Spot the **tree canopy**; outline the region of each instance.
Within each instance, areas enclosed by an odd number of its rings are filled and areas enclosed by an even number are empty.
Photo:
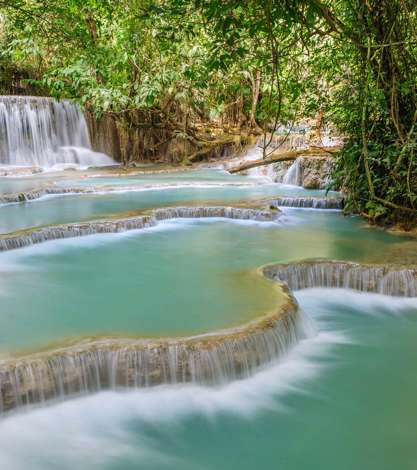
[[[177,0],[0,0],[1,85],[3,93],[14,92],[16,79],[35,93],[47,93],[59,98],[72,98],[99,115],[110,113],[122,122],[132,123],[132,113],[140,113],[141,120],[151,125],[165,126],[173,132],[195,137],[195,126],[220,125],[265,132],[265,157],[268,153],[268,131],[320,115],[323,121],[336,127],[345,140],[344,148],[337,157],[335,181],[348,195],[347,210],[363,214],[371,220],[387,223],[415,223],[417,216],[417,93],[417,3],[412,0]]]

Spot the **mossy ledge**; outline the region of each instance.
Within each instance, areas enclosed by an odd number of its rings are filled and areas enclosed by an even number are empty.
[[[3,412],[56,400],[93,393],[107,389],[141,388],[167,384],[190,383],[217,385],[249,376],[259,368],[282,356],[298,341],[306,335],[296,300],[284,285],[273,284],[285,298],[277,311],[258,316],[253,320],[240,326],[206,334],[182,338],[138,339],[120,339],[110,338],[88,339],[72,345],[22,356],[6,358],[0,361],[0,407]]]
[[[283,282],[292,290],[318,287],[329,288],[347,288],[365,292],[378,293],[391,296],[412,297],[417,297],[417,266],[406,266],[390,264],[364,264],[352,262],[321,260],[310,260],[286,264],[273,264],[263,267],[263,274],[269,279]]]
[[[238,220],[250,220],[262,222],[274,222],[281,214],[276,210],[258,208],[219,206],[185,206],[181,207],[170,207],[155,209],[151,211],[143,211],[140,215],[121,218],[113,218],[75,223],[34,228],[0,236],[0,252],[29,246],[47,241],[91,235],[95,234],[116,233],[147,228],[156,226],[159,221],[180,218],[224,218]]]

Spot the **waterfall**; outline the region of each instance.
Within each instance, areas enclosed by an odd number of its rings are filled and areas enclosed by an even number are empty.
[[[153,210],[154,217],[158,220],[162,220],[178,218],[223,218],[239,220],[251,220],[264,222],[269,221],[273,221],[278,215],[269,210],[232,207],[213,206],[201,207],[172,207]]]
[[[305,134],[291,133],[289,135],[275,134],[267,151],[267,153],[280,151],[283,152],[291,150],[299,150],[307,147]],[[252,168],[248,170],[247,174],[254,177],[262,178],[274,182],[281,182],[281,179],[286,177],[290,169],[286,170],[282,163],[272,163],[269,165],[265,165]],[[255,160],[259,160],[263,158],[262,146],[263,144],[263,139],[260,139],[255,147],[251,148],[242,160],[241,163]],[[284,184],[301,185],[300,177],[301,166],[297,164],[294,177],[296,182],[286,182],[282,181]],[[284,175],[282,177],[280,173],[285,171]]]
[[[40,97],[10,96],[0,96],[0,165],[50,167],[61,164],[72,164],[87,166],[111,165],[115,162],[106,155],[92,151],[87,124],[83,114],[78,106],[68,101],[57,101],[51,98]]]
[[[38,403],[97,392],[104,389],[140,388],[166,384],[191,383],[209,385],[217,385],[250,376],[259,368],[281,357],[298,341],[308,335],[302,314],[298,310],[297,303],[290,294],[285,294],[288,300],[278,312],[261,316],[242,326],[208,334],[184,338],[140,339],[103,339],[89,340],[59,349],[37,353],[25,357],[0,360],[0,411],[7,411]]]
[[[394,296],[417,297],[417,268],[391,265],[371,265],[348,262],[326,261],[309,261],[284,265],[280,264],[268,266],[264,268],[265,277],[286,283],[290,289],[296,290],[315,287],[334,288],[347,288],[365,292],[377,293]]]
[[[86,236],[95,234],[116,233],[147,228],[157,225],[158,221],[179,218],[225,218],[237,220],[251,220],[261,222],[273,222],[279,217],[280,211],[270,210],[216,206],[200,207],[172,207],[157,209],[149,211],[149,215],[140,215],[117,219],[102,220],[29,229],[24,231],[0,236],[0,251],[6,251],[29,246],[52,240],[62,239]]]
[[[280,197],[271,202],[272,205],[276,207],[285,207],[302,208],[325,209],[335,209],[339,210],[343,209],[344,203],[344,199],[341,197],[331,197],[327,198],[323,197]]]
[[[124,232],[130,230],[137,230],[152,227],[156,225],[156,220],[150,216],[139,216],[111,221],[103,221],[79,223],[31,229],[15,235],[6,235],[0,237],[0,251],[6,251],[21,248],[48,241],[86,236],[95,234],[114,233]]]
[[[290,167],[285,175],[283,179],[283,184],[293,185],[298,186],[302,186],[302,176],[301,159],[299,156]]]
[[[81,194],[89,194],[102,191],[102,188],[95,190],[94,188],[86,187],[66,187],[50,186],[52,187],[47,187],[16,193],[12,193],[0,195],[0,204],[8,204],[22,202],[32,201],[43,197],[49,195]]]

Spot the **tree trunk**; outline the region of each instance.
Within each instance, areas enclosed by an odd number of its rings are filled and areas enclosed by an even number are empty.
[[[236,173],[250,169],[255,167],[267,165],[273,163],[296,160],[300,156],[312,158],[319,157],[323,157],[324,154],[330,156],[337,152],[340,149],[335,147],[327,148],[318,148],[314,148],[299,150],[295,150],[283,152],[272,153],[268,158],[246,162],[233,168],[229,169],[229,173]]]
[[[261,71],[257,69],[255,77],[251,79],[252,89],[252,102],[250,116],[250,125],[253,129],[257,127],[256,118],[256,114],[257,106],[259,98],[261,81]]]

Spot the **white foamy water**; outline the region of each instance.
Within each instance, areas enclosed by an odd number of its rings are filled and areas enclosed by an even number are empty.
[[[277,171],[275,167],[278,164],[269,164],[252,168],[247,171],[248,176],[264,182],[275,182],[277,179]],[[294,163],[287,170],[282,179],[282,183],[289,186],[302,186],[301,181],[302,178],[299,161],[297,158]],[[233,161],[233,166],[252,161],[263,159],[263,152],[262,148],[258,146],[254,146],[242,157],[236,161]],[[287,144],[282,147],[282,150],[295,149],[300,149],[304,147],[303,144],[295,140],[290,139]]]
[[[0,461],[7,470],[20,470],[26,468],[33,470],[64,469],[99,469],[121,458],[132,459],[144,469],[151,460],[153,467],[163,466],[167,468],[175,459],[147,434],[145,427],[153,426],[176,427],[189,417],[198,416],[211,422],[222,414],[229,414],[248,421],[262,411],[286,412],[286,407],[280,402],[280,397],[289,393],[305,393],[306,383],[317,377],[324,367],[321,361],[336,344],[344,343],[347,339],[338,332],[320,332],[312,338],[301,342],[280,363],[261,371],[249,379],[234,382],[222,387],[212,388],[193,385],[179,386],[163,386],[152,389],[122,393],[106,392],[93,396],[53,405],[47,408],[34,410],[0,420]],[[135,431],[130,431],[133,424]]]
[[[302,186],[302,182],[301,165],[300,166],[301,159],[297,158],[287,171],[283,179],[283,184],[294,186]]]
[[[41,256],[59,253],[67,249],[80,248],[95,248],[110,243],[120,242],[121,239],[132,237],[145,236],[157,232],[184,229],[195,220],[180,219],[182,220],[171,220],[158,222],[156,226],[142,228],[115,233],[104,233],[87,235],[82,237],[61,239],[45,241],[44,243],[28,246],[15,250],[7,251],[0,253],[0,273],[10,271],[24,270],[28,269],[33,270],[33,268],[26,267],[25,262],[25,258],[36,256]],[[240,222],[230,219],[231,223]],[[224,221],[229,219],[219,219]]]
[[[248,176],[252,178],[257,179],[265,183],[270,183],[275,181],[276,173],[272,164],[271,165],[257,166],[259,167],[252,168],[247,171]],[[248,151],[246,155],[242,159],[242,163],[257,160],[263,159],[263,150],[260,146],[255,146]]]
[[[417,297],[409,297],[405,298],[399,297],[393,297],[381,294],[360,292],[348,289],[340,288],[312,288],[298,291],[294,294],[302,307],[315,312],[318,317],[321,313],[339,309],[341,305],[347,306],[352,312],[374,316],[391,315],[402,315],[412,310],[417,311]]]
[[[115,163],[111,158],[104,154],[92,151],[87,124],[83,114],[78,106],[68,101],[57,101],[51,98],[16,96],[0,96],[0,164],[14,166],[25,166],[49,168],[55,170],[73,166],[80,167],[114,165]]]
[[[58,239],[45,241],[41,243],[27,246],[15,250],[5,251],[0,253],[0,274],[15,271],[29,270],[33,271],[34,267],[28,267],[25,263],[26,258],[36,256],[42,256],[59,253],[65,250],[77,248],[89,248],[93,249],[111,243],[117,243],[126,238],[144,236],[150,236],[154,233],[158,232],[187,230],[191,226],[206,224],[223,223],[245,226],[255,226],[260,229],[267,229],[276,228],[283,225],[291,225],[299,223],[299,218],[292,216],[287,216],[283,215],[275,221],[265,221],[232,219],[221,217],[195,218],[176,218],[165,220],[159,220],[155,226],[141,228],[114,233],[102,233],[87,235],[80,237]]]
[[[165,191],[169,190],[196,189],[218,189],[225,188],[238,190],[244,188],[254,188],[264,182],[224,182],[202,183],[197,182],[193,183],[168,183],[140,184],[136,186],[121,186],[123,185],[107,186],[102,185],[92,186],[86,186],[80,185],[72,187],[62,186],[62,194],[59,190],[60,186],[53,186],[54,193],[45,192],[38,197],[25,200],[26,204],[40,201],[44,201],[48,199],[57,198],[68,196],[101,195],[116,194]],[[22,202],[3,202],[0,206],[13,205],[19,204]],[[267,184],[263,184],[263,187],[267,187]]]
[[[2,467],[9,470],[96,469],[106,468],[121,461],[130,461],[140,468],[176,468],[190,469],[201,468],[174,457],[151,429],[164,429],[164,435],[175,434],[176,430],[196,419],[201,420],[214,432],[217,420],[224,417],[237,420],[236,426],[250,426],[262,413],[287,414],[293,412],[285,398],[289,395],[308,395],[312,393],[310,386],[325,374],[329,374],[338,362],[337,350],[339,346],[356,343],[349,334],[337,331],[333,323],[338,311],[348,306],[353,315],[401,314],[417,306],[417,299],[402,299],[373,294],[363,294],[343,289],[309,289],[297,292],[297,299],[302,307],[314,317],[313,327],[317,333],[309,338],[301,341],[278,363],[262,370],[250,378],[233,382],[227,385],[213,388],[193,385],[165,386],[122,393],[107,392],[9,416],[0,421],[0,460]],[[332,321],[327,318],[332,311]]]

